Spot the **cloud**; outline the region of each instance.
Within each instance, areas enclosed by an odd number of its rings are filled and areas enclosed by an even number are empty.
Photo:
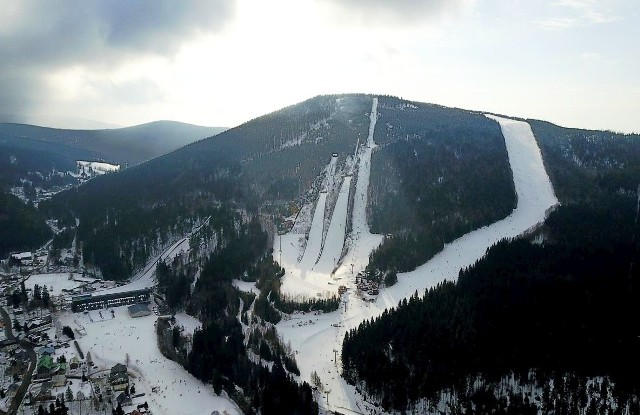
[[[545,29],[552,30],[560,30],[586,26],[596,24],[608,23],[620,19],[604,6],[593,0],[559,0],[551,3],[553,14],[559,13],[563,16],[555,16],[536,20],[536,24]]]
[[[320,0],[323,2],[336,7],[339,12],[344,13],[362,23],[413,23],[427,19],[442,18],[440,17],[456,14],[470,7],[475,2],[473,0],[364,0]]]
[[[45,96],[48,88],[45,78],[56,71],[76,66],[88,67],[113,68],[142,56],[152,55],[172,57],[185,42],[200,34],[219,31],[233,16],[235,2],[224,0],[182,0],[178,1],[158,0],[121,0],[99,1],[73,0],[54,2],[47,0],[12,0],[0,16],[0,104],[0,113],[23,113],[33,110]]]

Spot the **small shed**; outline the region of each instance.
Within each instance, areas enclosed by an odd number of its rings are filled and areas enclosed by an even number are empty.
[[[151,310],[149,308],[147,304],[139,303],[128,307],[128,311],[130,315],[132,318],[136,318],[150,315],[151,314]]]

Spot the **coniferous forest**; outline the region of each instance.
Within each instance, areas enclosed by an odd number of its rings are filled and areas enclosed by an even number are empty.
[[[563,129],[544,123],[532,122],[533,130],[539,140],[544,160],[562,205],[555,210],[534,234],[496,244],[478,263],[460,272],[457,282],[445,282],[400,304],[373,321],[367,321],[346,335],[342,352],[344,376],[387,409],[436,408],[446,390],[449,394],[448,411],[454,413],[535,413],[540,409],[572,414],[578,410],[592,413],[640,413],[637,403],[640,338],[637,319],[640,272],[637,265],[640,260],[637,187],[640,182],[640,141],[637,136],[624,136],[611,133]],[[539,388],[537,398],[520,394],[507,400],[500,390],[506,376],[513,383],[514,376]],[[548,385],[555,385],[563,393],[549,393]],[[612,141],[615,151],[604,151]]]
[[[376,127],[375,139],[378,146],[372,159],[370,220],[372,232],[388,235],[381,246],[371,256],[370,266],[380,271],[409,271],[424,263],[442,249],[444,245],[470,231],[504,218],[515,208],[516,198],[504,140],[499,125],[481,114],[426,104],[410,102],[391,97],[382,97],[380,101],[379,115]]]

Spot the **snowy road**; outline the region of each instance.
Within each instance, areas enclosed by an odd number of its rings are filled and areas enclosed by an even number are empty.
[[[351,268],[352,263],[356,273],[367,265],[369,253],[381,243],[381,236],[371,234],[366,219],[367,194],[372,150],[375,146],[373,132],[377,118],[377,98],[373,101],[368,141],[358,154],[359,164],[353,212],[353,230],[348,239],[350,249],[333,277],[351,289],[345,296],[346,301],[339,311],[322,315],[297,315],[278,324],[278,331],[297,353],[297,359],[302,378],[309,381],[312,371],[317,372],[328,394],[320,402],[321,406],[344,412],[363,412],[367,405],[355,391],[339,376],[341,342],[346,331],[357,326],[363,321],[379,315],[385,310],[416,292],[420,293],[444,280],[455,280],[460,269],[471,265],[483,256],[487,249],[501,239],[517,236],[543,221],[548,210],[558,203],[542,161],[541,154],[528,123],[486,115],[500,124],[504,136],[518,200],[517,207],[507,218],[467,234],[449,244],[430,261],[411,272],[398,275],[398,284],[383,290],[374,303],[365,302],[355,294]],[[295,260],[296,251],[295,235],[282,235],[282,264],[285,268],[298,265]],[[282,288],[296,292],[303,291],[306,287],[310,296],[320,288],[310,284],[300,284],[288,269]],[[323,279],[330,282],[331,276],[326,274]]]

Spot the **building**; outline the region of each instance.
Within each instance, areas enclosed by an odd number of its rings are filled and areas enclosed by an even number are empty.
[[[114,366],[111,369],[109,377],[109,382],[114,391],[120,391],[125,390],[128,386],[129,379],[128,378],[127,367],[124,365],[119,363]]]
[[[132,318],[136,318],[150,315],[151,314],[151,310],[149,308],[147,304],[136,304],[128,307],[128,311],[130,315]]]
[[[32,261],[33,257],[32,252],[24,252],[20,253],[17,253],[11,254],[11,258],[15,260],[20,261],[24,264],[28,262],[30,263]]]
[[[79,369],[77,368],[80,366],[80,362],[78,358],[76,356],[72,356],[69,362],[69,366],[71,370]]]
[[[92,310],[101,309],[139,303],[147,303],[150,301],[151,289],[143,289],[141,290],[136,290],[98,295],[86,294],[78,295],[73,297],[71,308],[73,312],[79,312],[87,310]]]
[[[48,355],[44,355],[38,360],[36,372],[37,378],[49,378],[56,372],[58,368],[58,364],[54,361],[52,357]]]

